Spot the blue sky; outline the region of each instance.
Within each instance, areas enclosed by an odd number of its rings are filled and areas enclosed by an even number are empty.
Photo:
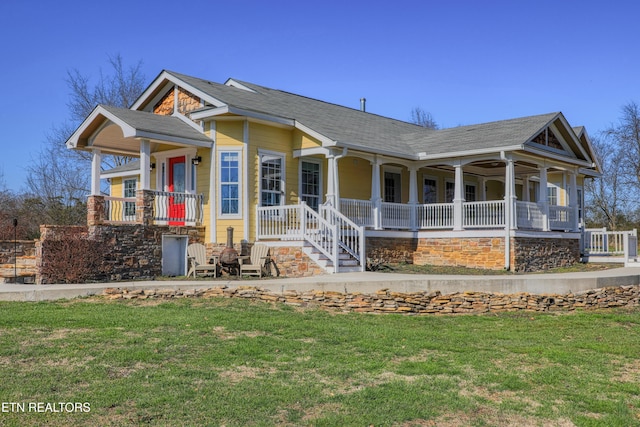
[[[361,97],[367,98],[367,111],[407,121],[414,106],[429,111],[442,128],[558,111],[562,111],[573,126],[584,125],[592,136],[618,120],[621,106],[631,101],[640,102],[640,58],[638,54],[640,3],[633,1],[505,1],[480,0],[414,1],[245,1],[239,2],[193,0],[188,2],[132,0],[89,1],[3,0],[0,4],[0,51],[4,101],[0,109],[0,167],[7,188],[18,192],[25,187],[26,167],[38,154],[48,131],[69,117],[66,105],[69,93],[64,79],[71,68],[90,76],[97,76],[101,68],[108,72],[108,57],[120,54],[126,64],[143,63],[143,71],[149,83],[163,68],[219,82],[231,77],[356,108]]]

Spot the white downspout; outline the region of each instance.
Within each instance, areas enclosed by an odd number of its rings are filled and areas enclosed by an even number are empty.
[[[504,197],[505,203],[505,270],[511,270],[510,255],[511,246],[510,242],[512,214],[511,213],[512,207],[510,206],[511,202],[511,193],[512,189],[511,182],[513,179],[513,168],[512,170],[513,163],[512,159],[508,159],[504,151],[501,151],[500,156],[505,163],[505,193]]]

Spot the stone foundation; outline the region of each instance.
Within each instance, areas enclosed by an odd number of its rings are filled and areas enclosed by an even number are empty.
[[[511,239],[511,263],[513,271],[522,272],[531,272],[542,271],[554,268],[569,266],[579,262],[580,258],[580,244],[578,239],[540,238],[542,237],[530,238],[518,237]]]
[[[190,243],[201,242],[204,232],[203,227],[151,226],[135,225],[62,226],[41,226],[41,239],[36,243],[37,284],[62,283],[97,282],[150,279],[160,276],[162,272],[162,235],[188,235]]]
[[[417,239],[413,238],[398,238],[376,237],[366,237],[366,254],[367,258],[385,263],[414,263],[414,259],[417,243]]]
[[[204,289],[162,289],[134,290],[111,288],[105,290],[104,295],[111,299],[164,299],[198,297],[216,297],[249,299],[268,302],[276,302],[294,306],[310,306],[334,311],[349,312],[377,313],[381,314],[390,313],[416,315],[473,314],[522,311],[537,312],[570,311],[578,309],[599,309],[623,307],[634,307],[640,305],[640,285],[596,289],[577,293],[540,295],[527,293],[507,294],[500,294],[477,292],[461,292],[449,294],[443,294],[438,291],[432,292],[398,293],[382,289],[373,294],[347,293],[314,290],[302,292],[290,290],[279,293],[256,287],[243,286],[233,289],[223,286]]]
[[[497,270],[505,268],[505,251],[504,238],[419,238],[416,250],[414,254],[414,265],[460,266],[470,268],[476,268]]]
[[[505,269],[505,237],[401,238],[377,237],[367,237],[367,258],[381,263],[406,263],[419,265],[452,266],[496,270]],[[511,238],[510,258],[511,270],[519,272],[534,272],[572,265],[580,260],[579,239],[556,238],[541,237],[519,237]]]

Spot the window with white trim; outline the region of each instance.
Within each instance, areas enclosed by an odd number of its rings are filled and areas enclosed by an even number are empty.
[[[445,184],[445,203],[452,203],[454,199],[455,195],[455,182],[451,181],[446,181]]]
[[[465,201],[468,202],[472,202],[476,201],[476,185],[474,184],[465,184]]]
[[[276,153],[260,153],[260,206],[279,206],[283,204],[284,186],[284,155]]]
[[[321,164],[317,161],[313,161],[301,160],[300,181],[300,199],[305,202],[311,208],[317,211],[319,207],[321,198]]]
[[[435,178],[431,178],[425,177],[423,180],[423,204],[437,203],[437,181]]]
[[[220,215],[240,215],[240,151],[221,151],[219,154],[219,173]]]
[[[137,181],[136,177],[131,179],[123,179],[123,198],[135,198],[136,196]],[[124,220],[127,221],[135,220],[135,202],[125,201],[124,204]]]
[[[558,187],[550,185],[547,188],[547,201],[548,205],[553,206],[559,205],[558,204]]]

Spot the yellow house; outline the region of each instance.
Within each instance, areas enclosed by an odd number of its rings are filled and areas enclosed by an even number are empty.
[[[228,227],[232,227],[235,241],[267,243],[275,254],[294,248],[320,272],[364,270],[367,258],[428,264],[439,264],[530,271],[575,262],[580,255],[584,179],[599,176],[599,168],[585,128],[572,128],[560,112],[441,130],[426,129],[413,124],[245,82],[231,79],[222,84],[163,70],[129,110],[98,105],[66,143],[69,148],[93,152],[89,224],[139,224],[164,226],[197,228],[201,239],[213,254],[225,245]],[[108,171],[101,171],[101,159],[106,153],[134,157],[139,159]],[[110,194],[104,198],[100,192],[100,179],[110,180]]]

